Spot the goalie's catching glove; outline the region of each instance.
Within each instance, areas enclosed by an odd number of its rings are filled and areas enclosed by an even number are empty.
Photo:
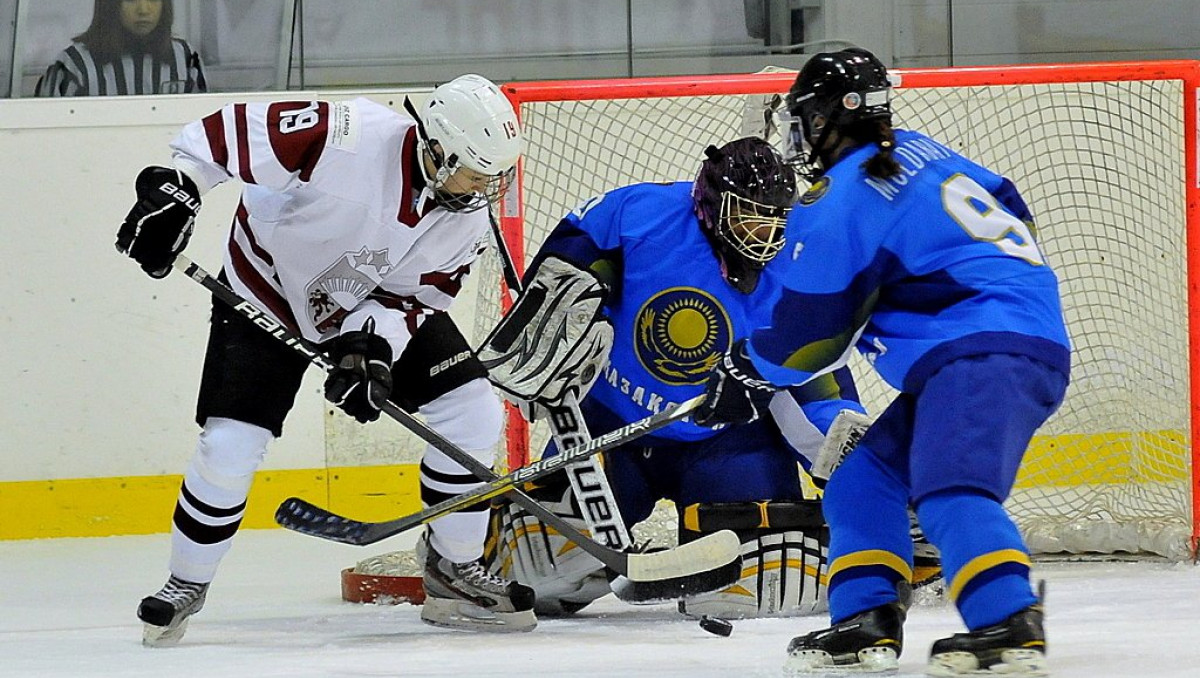
[[[390,345],[384,338],[372,332],[373,326],[367,323],[362,330],[346,332],[329,343],[328,354],[335,367],[329,372],[324,385],[325,398],[362,424],[377,420],[380,416],[381,407],[391,394],[393,382],[391,373],[392,353]]]
[[[693,422],[701,426],[715,427],[720,425],[748,423],[756,420],[767,407],[777,388],[762,378],[750,362],[745,352],[745,339],[735,343],[710,372],[706,386],[705,399],[692,416]]]
[[[116,242],[117,250],[138,262],[146,273],[155,278],[166,277],[177,257],[186,247],[193,231],[195,218],[200,208],[200,192],[193,180],[179,170],[151,165],[142,170],[136,179],[135,186],[138,201],[131,209],[119,229]]]

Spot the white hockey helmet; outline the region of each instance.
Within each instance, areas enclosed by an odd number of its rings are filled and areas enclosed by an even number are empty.
[[[513,107],[495,84],[479,75],[466,74],[435,88],[420,113],[422,128],[421,149],[429,152],[436,169],[435,176],[426,177],[434,191],[439,204],[450,211],[473,211],[498,201],[512,179],[521,148],[520,129]],[[450,182],[452,176],[462,168],[469,170],[470,179]],[[466,185],[475,187],[464,192]]]

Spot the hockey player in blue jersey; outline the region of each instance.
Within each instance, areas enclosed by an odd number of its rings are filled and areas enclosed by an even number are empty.
[[[709,380],[708,398],[694,419],[709,424],[747,419],[778,387],[808,382],[843,364],[856,346],[899,393],[829,479],[823,504],[831,532],[829,575],[832,628],[795,638],[787,648],[792,671],[822,673],[833,666],[870,671],[894,670],[901,650],[905,605],[900,592],[912,566],[905,507],[911,499],[927,536],[940,550],[949,594],[969,630],[933,644],[929,672],[948,677],[980,670],[1013,675],[1044,675],[1043,609],[1030,584],[1030,559],[1020,534],[1002,507],[1032,434],[1061,404],[1068,381],[1070,352],[1055,275],[1035,241],[1030,212],[1011,182],[918,132],[891,128],[890,83],[884,65],[865,49],[815,55],[800,72],[787,98],[793,137],[802,148],[815,182],[790,215],[785,288],[769,320],[725,355]]]
[[[591,198],[565,217],[541,247],[525,278],[561,279],[575,274],[599,280],[604,310],[614,329],[608,360],[580,405],[590,433],[597,436],[703,394],[705,377],[720,356],[750,328],[765,324],[782,288],[783,256],[792,241],[785,233],[785,216],[798,195],[794,170],[769,143],[757,138],[742,138],[718,148],[709,146],[696,181],[635,184]],[[796,614],[824,610],[824,525],[818,501],[804,501],[797,463],[818,450],[831,421],[843,410],[862,412],[848,370],[840,370],[797,388],[778,392],[770,404],[770,416],[719,431],[683,420],[606,454],[605,466],[622,519],[630,527],[650,515],[658,499],[671,499],[680,511],[680,540],[723,529],[734,529],[743,541],[743,579],[728,590],[686,601],[684,612],[730,617]],[[570,613],[610,591],[600,563],[566,544],[517,507],[507,508],[492,552],[499,571],[536,589],[539,613]],[[564,483],[538,488],[539,496],[567,516],[579,513]],[[555,281],[540,287],[534,281],[506,321],[526,315],[524,304],[531,298],[557,299],[566,296]],[[537,330],[527,343],[558,333],[526,321]],[[521,344],[509,337],[504,346]]]

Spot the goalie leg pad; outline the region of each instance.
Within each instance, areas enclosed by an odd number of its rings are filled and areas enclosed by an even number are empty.
[[[912,585],[922,603],[939,600],[944,592],[945,584],[941,562],[940,551],[929,541],[920,525],[915,511],[909,507],[910,533],[913,540],[914,555],[913,560],[913,578]]]
[[[726,618],[786,617],[819,613],[828,610],[827,593],[828,531],[821,516],[820,503],[816,501],[754,502],[692,505],[682,510],[680,520],[680,537],[683,542],[720,529],[733,529],[742,541],[742,575],[738,582],[725,590],[680,601],[679,611],[691,616],[712,616]]]
[[[535,610],[538,615],[560,616],[574,613],[611,591],[603,564],[518,505],[505,501],[493,506],[485,554],[490,570],[500,576],[515,580],[534,589],[536,595]],[[551,486],[530,489],[530,494],[583,533],[587,534],[587,527],[563,475],[559,474],[550,478]]]

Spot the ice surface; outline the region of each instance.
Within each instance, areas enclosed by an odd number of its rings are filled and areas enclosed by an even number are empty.
[[[793,636],[827,625],[826,617],[740,621],[728,639],[709,634],[667,605],[632,607],[609,596],[569,620],[546,620],[531,634],[489,635],[441,630],[421,624],[415,606],[363,606],[340,601],[339,572],[363,557],[408,546],[404,537],[361,549],[276,530],[241,532],[211,589],[205,610],[195,617],[180,647],[148,650],[140,645],[141,626],[134,614],[138,601],[166,581],[167,535],[0,542],[0,677],[142,676],[156,678],[200,676],[295,677],[354,676],[577,678],[609,677],[718,678],[781,677],[785,646]],[[1200,675],[1200,569],[1186,564],[1128,563],[1038,563],[1035,574],[1048,580],[1048,630],[1052,675],[1061,678],[1095,678],[1124,676],[1189,677]],[[920,675],[932,640],[962,629],[951,607],[919,606],[909,615],[901,675]]]

